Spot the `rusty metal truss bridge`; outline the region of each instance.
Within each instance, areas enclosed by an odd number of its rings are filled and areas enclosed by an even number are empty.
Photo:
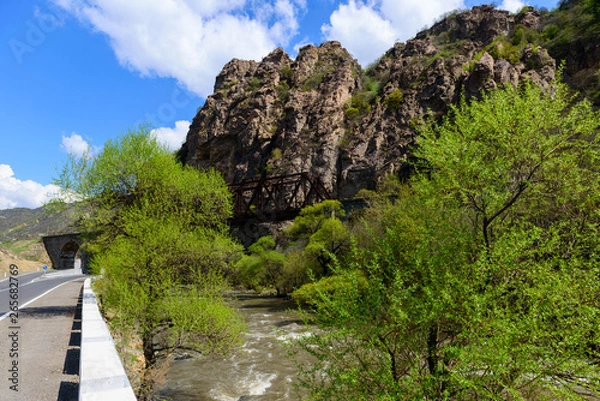
[[[234,195],[234,220],[241,221],[256,218],[263,221],[280,221],[293,219],[303,207],[317,203],[327,199],[333,198],[322,182],[320,176],[313,176],[308,173],[297,173],[263,178],[229,185],[230,190]]]

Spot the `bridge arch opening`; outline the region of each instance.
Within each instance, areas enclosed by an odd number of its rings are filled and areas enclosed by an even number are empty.
[[[58,264],[58,269],[73,269],[77,267],[81,268],[81,258],[79,254],[80,246],[76,241],[69,241],[63,245],[60,251],[59,259]]]

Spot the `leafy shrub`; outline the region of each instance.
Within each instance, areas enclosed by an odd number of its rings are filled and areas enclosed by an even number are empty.
[[[515,27],[511,39],[511,43],[516,46],[521,46],[523,47],[530,43],[534,44],[538,44],[541,42],[541,38],[540,34],[536,31],[532,29],[528,28],[520,24]]]
[[[383,86],[382,82],[373,77],[366,75],[363,78],[363,84],[366,92],[369,92],[373,98],[378,95],[383,87]]]
[[[369,113],[371,110],[371,106],[369,101],[370,99],[369,92],[358,92],[357,94],[353,95],[347,103],[347,107],[357,109],[361,115]]]
[[[236,264],[236,278],[237,284],[241,284],[258,292],[261,292],[263,288],[275,288],[282,271],[283,266],[286,258],[285,255],[275,250],[276,246],[275,240],[270,236],[265,236],[260,238],[248,248],[248,255],[244,255]]]
[[[361,114],[359,109],[355,107],[349,107],[345,109],[344,114],[347,119],[353,121],[357,119],[360,115]]]
[[[323,297],[335,297],[335,293],[343,293],[348,291],[355,286],[366,288],[367,282],[360,271],[353,272],[358,276],[358,280],[349,280],[346,275],[335,275],[322,278],[316,282],[305,284],[297,290],[292,293],[292,298],[300,304],[314,306],[318,305]]]
[[[394,111],[398,110],[401,106],[403,102],[403,95],[402,91],[398,88],[396,88],[393,92],[388,95],[385,101],[387,107],[389,111]]]
[[[519,62],[521,58],[521,50],[520,46],[516,46],[504,38],[500,38],[496,40],[485,49],[494,59],[504,59],[508,61],[512,64],[515,64]]]
[[[304,284],[310,281],[310,280],[307,274],[307,266],[305,257],[301,251],[293,251],[287,254],[286,253],[286,258],[281,275],[278,277],[276,286],[278,294],[290,294],[299,288]]]
[[[248,85],[247,91],[254,91],[258,89],[262,84],[261,80],[257,77],[253,77],[249,82],[249,87]]]
[[[289,92],[289,84],[285,81],[281,81],[276,87],[276,89],[279,101],[283,102],[287,99]]]
[[[277,161],[275,160],[280,160],[282,157],[282,152],[280,148],[274,148],[271,153],[271,159]]]
[[[304,83],[302,87],[302,91],[307,92],[316,88],[322,83],[325,74],[322,72],[320,72],[308,78],[304,81]]]
[[[585,9],[586,11],[594,16],[596,22],[600,22],[600,1],[596,0],[586,0],[585,3]]]
[[[548,24],[544,29],[542,33],[542,37],[546,40],[552,40],[559,34],[560,30],[560,28],[555,24]]]
[[[188,349],[192,349],[205,353],[211,352],[219,354],[227,354],[242,343],[242,334],[245,329],[244,317],[233,308],[229,307],[223,299],[215,294],[204,293],[200,291],[187,291],[183,290],[175,292],[164,300],[161,306],[161,311],[167,315],[171,323],[169,327],[172,342],[174,346]]]
[[[293,77],[293,72],[290,66],[286,65],[283,65],[281,69],[281,75],[282,79],[287,81],[291,81]]]

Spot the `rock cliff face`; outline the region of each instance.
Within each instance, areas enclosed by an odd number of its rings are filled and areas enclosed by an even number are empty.
[[[223,173],[227,181],[232,183],[267,175],[308,172],[322,177],[329,190],[339,198],[351,198],[362,188],[373,188],[386,173],[406,174],[410,149],[415,137],[415,127],[424,117],[443,115],[460,96],[477,97],[484,91],[528,79],[544,87],[555,77],[556,64],[545,49],[526,42],[513,40],[516,30],[536,31],[540,25],[540,14],[532,9],[515,16],[487,5],[459,14],[451,15],[406,43],[398,43],[366,72],[338,42],[327,42],[318,47],[310,45],[301,49],[294,61],[281,49],[276,49],[260,62],[233,60],[226,65],[216,79],[214,91],[194,119],[180,153],[185,163],[202,168],[214,167]]]

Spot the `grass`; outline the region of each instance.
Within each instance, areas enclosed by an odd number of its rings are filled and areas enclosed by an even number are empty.
[[[21,259],[39,262],[44,262],[47,260],[47,256],[41,240],[37,239],[35,240],[20,240],[1,242],[0,245],[0,249],[4,249],[17,257]]]

